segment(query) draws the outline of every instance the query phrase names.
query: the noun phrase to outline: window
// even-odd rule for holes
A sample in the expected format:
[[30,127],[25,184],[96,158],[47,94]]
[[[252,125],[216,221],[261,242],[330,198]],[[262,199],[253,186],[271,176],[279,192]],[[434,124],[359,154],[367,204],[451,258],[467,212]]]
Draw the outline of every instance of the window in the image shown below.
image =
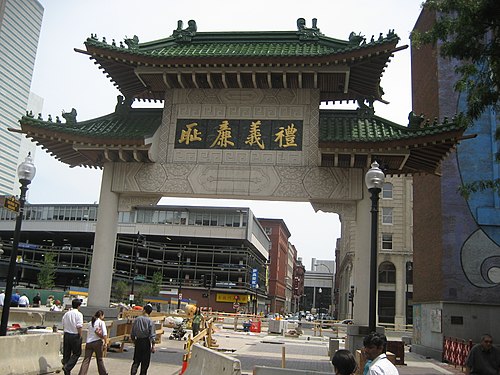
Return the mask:
[[382,224],[392,224],[393,222],[393,208],[385,207],[383,207],[382,210]]
[[269,237],[272,233],[272,228],[270,227],[264,227],[265,234],[266,233]]
[[392,234],[388,233],[383,233],[382,236],[382,250],[392,250],[393,246]]
[[382,198],[385,199],[392,199],[393,197],[393,185],[390,183],[386,183],[388,182],[384,183],[382,190]]
[[378,279],[379,283],[384,283],[395,284],[396,280],[396,270],[394,265],[390,262],[384,262],[380,264],[378,272],[379,273],[379,277]]

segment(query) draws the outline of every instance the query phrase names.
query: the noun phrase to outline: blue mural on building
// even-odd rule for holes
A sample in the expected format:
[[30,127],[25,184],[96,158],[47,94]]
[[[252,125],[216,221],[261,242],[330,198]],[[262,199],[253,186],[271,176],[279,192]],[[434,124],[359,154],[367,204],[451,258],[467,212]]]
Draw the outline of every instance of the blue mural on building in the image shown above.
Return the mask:
[[[467,201],[470,213],[477,226],[476,230],[469,234],[467,239],[463,243],[461,249],[461,258],[462,268],[467,278],[475,287],[488,288],[500,285],[500,194],[490,189],[472,194]],[[466,140],[457,146],[457,160],[460,177],[463,183],[468,183],[479,180],[485,180],[498,179],[500,175],[500,163],[495,161],[495,157],[499,151],[499,141],[495,139],[495,134],[498,124],[498,116],[494,109],[489,109],[467,130],[465,135],[477,135],[472,139]],[[460,111],[465,109],[465,99],[462,95],[458,102]]]

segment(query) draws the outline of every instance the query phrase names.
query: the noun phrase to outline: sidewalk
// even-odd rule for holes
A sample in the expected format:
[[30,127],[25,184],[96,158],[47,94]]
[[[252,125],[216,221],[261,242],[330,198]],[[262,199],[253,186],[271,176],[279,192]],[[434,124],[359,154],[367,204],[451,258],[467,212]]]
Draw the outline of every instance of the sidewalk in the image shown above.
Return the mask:
[[[242,374],[252,374],[253,366],[258,365],[281,367],[283,348],[284,348],[286,368],[328,372],[333,373],[333,369],[328,356],[328,337],[323,338],[303,335],[299,338],[292,338],[264,333],[259,334],[239,332],[235,332],[231,330],[221,329],[214,334],[221,352],[239,359],[242,367]],[[181,368],[185,341],[169,340],[170,330],[167,328],[161,344],[157,345],[157,352],[152,355],[151,363],[148,373],[150,375],[169,375],[178,374]],[[463,374],[460,369],[407,351],[405,355],[405,366],[397,366],[400,375],[426,375],[441,374],[459,375]],[[104,360],[107,369],[110,375],[117,374],[129,373],[134,350],[132,345],[126,345],[126,351],[122,353],[116,353],[110,352]],[[88,375],[97,375],[97,369],[93,358]],[[73,371],[75,375],[80,367],[81,359]],[[341,339],[341,348],[345,345]]]

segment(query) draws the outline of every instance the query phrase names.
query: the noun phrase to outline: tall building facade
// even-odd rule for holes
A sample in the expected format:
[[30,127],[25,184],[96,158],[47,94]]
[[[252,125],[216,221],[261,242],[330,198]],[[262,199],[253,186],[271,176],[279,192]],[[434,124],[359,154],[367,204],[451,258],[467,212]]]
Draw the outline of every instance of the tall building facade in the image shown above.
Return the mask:
[[8,131],[8,128],[19,128],[18,119],[27,111],[30,88],[43,16],[43,6],[36,0],[0,0],[0,146],[0,194],[17,194],[17,167],[20,158],[24,158],[25,155],[20,155],[22,135],[18,133]]
[[259,218],[259,221],[264,230],[271,240],[271,247],[269,253],[269,285],[268,294],[270,302],[269,311],[272,313],[287,313],[286,309],[287,283],[286,278],[289,271],[288,259],[289,245],[289,238],[291,235],[285,223],[282,219],[277,219]]
[[[495,318],[500,312],[500,282],[498,260],[500,252],[500,203],[498,192],[489,189],[471,194],[467,200],[457,192],[462,183],[499,178],[500,164],[494,159],[499,150],[499,143],[495,136],[500,119],[494,108],[488,108],[464,132],[465,137],[452,153],[443,161],[440,176],[427,174],[414,177],[414,253],[415,287],[414,306],[415,318],[412,351],[436,358],[441,358],[444,336],[479,342],[482,333],[489,333],[496,337],[500,336],[500,328]],[[466,110],[465,95],[459,95],[453,88],[458,78],[454,70],[459,62],[441,58],[438,48],[429,45],[418,48],[412,47],[412,102],[414,112],[429,118],[449,118]],[[415,25],[415,29],[424,31],[432,27],[438,15],[424,8]]]
[[[378,250],[377,319],[378,323],[392,325],[399,329],[412,324],[413,268],[413,214],[412,177],[394,176],[387,176],[380,196],[378,226]],[[367,288],[367,285],[356,285],[354,275],[356,271],[354,265],[356,256],[352,240],[349,235],[353,229],[348,222],[342,222],[343,228],[343,237],[337,242],[336,255],[336,269],[334,297],[339,319],[347,319],[353,317],[353,310],[357,300],[357,292],[359,288]]]

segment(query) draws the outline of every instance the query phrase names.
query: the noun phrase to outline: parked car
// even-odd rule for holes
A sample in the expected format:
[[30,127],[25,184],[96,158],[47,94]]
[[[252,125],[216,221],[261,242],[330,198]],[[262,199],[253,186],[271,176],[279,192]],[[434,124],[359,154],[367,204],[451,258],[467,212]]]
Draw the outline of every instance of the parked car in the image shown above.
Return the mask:
[[349,325],[353,325],[354,323],[355,322],[351,319],[345,319],[340,322],[334,323],[333,326],[341,328],[346,327]]

